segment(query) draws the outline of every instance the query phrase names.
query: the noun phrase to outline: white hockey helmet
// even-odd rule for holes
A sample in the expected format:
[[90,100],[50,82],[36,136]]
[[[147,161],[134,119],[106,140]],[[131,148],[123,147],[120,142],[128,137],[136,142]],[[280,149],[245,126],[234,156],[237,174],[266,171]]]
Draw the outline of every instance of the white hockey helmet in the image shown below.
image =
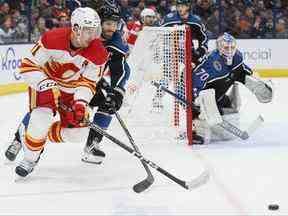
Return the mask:
[[71,17],[71,23],[72,29],[76,26],[80,27],[79,28],[79,29],[87,28],[95,28],[96,30],[97,37],[99,37],[101,34],[101,21],[99,16],[97,12],[91,8],[87,7],[79,7],[72,12]]
[[141,17],[141,19],[143,19],[147,16],[155,17],[156,15],[155,11],[149,8],[144,8],[146,9],[143,9],[140,15]]
[[224,34],[217,38],[216,43],[216,47],[220,54],[222,56],[225,58],[227,66],[228,65],[232,65],[233,61],[233,58],[236,52],[237,48],[237,46],[235,38],[231,35],[227,33],[224,33]]

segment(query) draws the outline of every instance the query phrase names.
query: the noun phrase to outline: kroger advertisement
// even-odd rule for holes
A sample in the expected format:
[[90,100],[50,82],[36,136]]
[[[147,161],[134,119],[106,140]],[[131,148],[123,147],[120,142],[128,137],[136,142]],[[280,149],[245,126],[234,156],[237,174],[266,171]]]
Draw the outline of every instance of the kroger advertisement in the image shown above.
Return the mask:
[[1,45],[0,48],[0,84],[7,84],[12,83],[19,82],[20,77],[17,73],[17,69],[18,67],[21,63],[21,58],[28,55],[28,53],[32,47],[32,44],[22,44],[20,45]]
[[[288,61],[286,55],[288,48],[288,40],[274,40],[237,40],[238,47],[243,53],[244,58],[247,64],[254,69],[288,69]],[[32,44],[19,44],[17,45],[6,45],[0,46],[0,54],[1,52],[0,61],[0,84],[7,84],[12,83],[21,82],[19,74],[17,72],[17,68],[20,64],[22,58],[28,55],[28,53],[32,47]],[[215,40],[211,40],[209,43],[210,50],[215,47]],[[141,56],[139,53],[139,59]]]

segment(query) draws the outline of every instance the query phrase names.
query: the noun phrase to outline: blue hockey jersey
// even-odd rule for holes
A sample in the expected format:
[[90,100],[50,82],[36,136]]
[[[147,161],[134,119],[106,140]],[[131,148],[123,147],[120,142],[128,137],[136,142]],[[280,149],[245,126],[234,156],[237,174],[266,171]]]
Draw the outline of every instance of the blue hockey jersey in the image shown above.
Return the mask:
[[204,89],[213,88],[215,89],[216,101],[220,101],[230,87],[236,80],[244,84],[245,84],[245,75],[252,75],[252,71],[243,61],[243,57],[241,51],[237,50],[234,56],[232,65],[225,64],[225,60],[220,54],[218,50],[214,50],[209,54],[205,60],[194,69],[192,76],[193,81],[192,83],[193,87],[193,91],[194,97],[198,96],[200,91]]
[[125,86],[130,76],[130,68],[127,62],[126,63],[126,58],[129,51],[129,49],[128,45],[124,39],[122,38],[122,34],[118,31],[116,31],[113,35],[111,39],[105,41],[104,44],[106,48],[110,54],[110,58],[107,64],[109,66],[111,74],[111,86],[114,87],[119,87],[124,90],[125,90]]

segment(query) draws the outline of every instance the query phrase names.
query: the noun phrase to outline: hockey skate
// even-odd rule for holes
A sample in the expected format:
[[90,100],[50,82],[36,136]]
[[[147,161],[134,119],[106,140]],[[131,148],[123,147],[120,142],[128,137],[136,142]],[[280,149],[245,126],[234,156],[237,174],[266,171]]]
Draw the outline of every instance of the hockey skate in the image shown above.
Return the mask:
[[33,161],[29,160],[24,158],[19,164],[20,165],[16,166],[15,171],[17,175],[24,178],[25,177],[32,172],[38,161],[39,160]]
[[102,137],[97,137],[97,135],[94,131],[90,130],[88,138],[86,144],[84,148],[82,159],[81,159],[83,162],[97,164],[101,164],[105,157],[106,156],[104,152],[100,149],[100,144]]
[[15,134],[14,140],[12,142],[8,147],[5,153],[5,156],[7,160],[13,162],[16,158],[22,147],[21,141],[20,139],[19,130],[17,130],[17,132]]
[[[193,134],[193,145],[203,145],[204,143],[205,142],[203,137],[199,135],[194,131],[192,132]],[[187,135],[186,131],[184,132],[180,132],[176,138],[176,139],[180,141],[185,140],[187,139]]]
[[28,123],[30,119],[30,115],[31,114],[27,113],[24,118],[21,122],[16,132],[13,140],[11,144],[10,144],[5,152],[5,156],[7,160],[7,161],[12,162],[15,160],[20,151],[22,147],[22,141],[24,138],[25,131],[28,125]]
[[19,163],[17,167],[16,165],[15,171],[18,176],[24,178],[34,170],[34,168],[38,163],[40,159],[40,157],[44,150],[44,147],[41,151],[33,152],[26,152],[26,154],[23,159]]

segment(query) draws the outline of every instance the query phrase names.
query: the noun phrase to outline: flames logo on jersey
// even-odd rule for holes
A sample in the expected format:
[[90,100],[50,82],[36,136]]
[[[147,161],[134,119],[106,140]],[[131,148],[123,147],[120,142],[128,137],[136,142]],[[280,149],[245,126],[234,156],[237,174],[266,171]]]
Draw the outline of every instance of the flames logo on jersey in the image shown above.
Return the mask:
[[45,67],[45,71],[49,76],[57,79],[61,79],[62,81],[71,79],[80,69],[74,64],[72,63],[61,63],[53,61],[46,63]]

